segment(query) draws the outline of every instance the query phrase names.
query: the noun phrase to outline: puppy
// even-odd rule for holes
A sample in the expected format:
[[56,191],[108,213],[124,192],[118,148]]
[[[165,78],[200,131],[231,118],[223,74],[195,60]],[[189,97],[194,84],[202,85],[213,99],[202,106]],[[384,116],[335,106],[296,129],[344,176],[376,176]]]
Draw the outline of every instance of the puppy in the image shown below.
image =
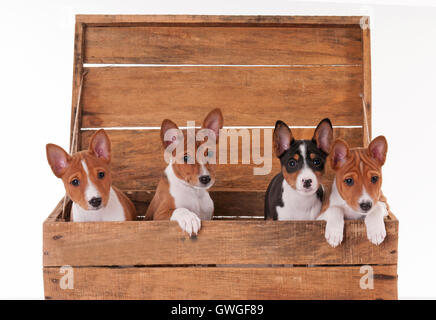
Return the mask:
[[374,244],[378,245],[385,239],[386,233],[384,221],[384,217],[388,215],[388,208],[384,197],[381,192],[382,180],[382,167],[385,162],[387,150],[387,142],[384,136],[379,136],[373,140],[367,148],[360,148],[350,149],[345,141],[339,139],[334,142],[330,156],[328,161],[335,174],[328,202],[327,209],[318,218],[327,221],[326,225],[325,236],[327,241],[331,246],[336,247],[342,242],[343,238],[344,219],[364,219],[366,226],[368,239]]
[[92,136],[88,150],[79,152],[73,155],[70,155],[57,145],[51,144],[47,144],[46,148],[47,158],[52,170],[56,177],[62,179],[68,196],[73,202],[71,214],[71,220],[75,222],[98,221],[117,221],[134,220],[136,217],[136,211],[132,202],[119,190],[112,185],[109,165],[111,157],[111,147],[109,138],[102,128]]
[[[195,152],[188,151],[186,136],[180,131],[175,123],[166,119],[161,126],[161,137],[163,145],[165,149],[175,143],[185,145],[182,153],[178,155],[176,151],[171,154],[171,159],[159,183],[155,194],[146,212],[146,220],[168,220],[177,221],[182,230],[186,232],[190,235],[197,234],[201,227],[201,220],[209,220],[213,217],[214,205],[207,190],[215,183],[215,165],[210,163],[204,159],[197,158],[197,152],[201,146],[199,143],[195,142]],[[213,133],[216,139],[214,143],[218,142],[219,131],[223,126],[223,117],[220,109],[215,109],[208,114],[204,120],[202,127],[204,129],[210,129]],[[216,156],[212,153],[207,156]]]
[[329,119],[324,119],[318,125],[314,133],[312,140],[295,140],[289,127],[282,121],[277,121],[275,127],[273,138],[273,145],[276,156],[280,159],[281,167],[281,172],[274,177],[270,183],[266,192],[264,213],[267,220],[314,220],[320,213],[324,193],[320,178],[324,172],[324,167],[331,145],[333,134],[333,129]]

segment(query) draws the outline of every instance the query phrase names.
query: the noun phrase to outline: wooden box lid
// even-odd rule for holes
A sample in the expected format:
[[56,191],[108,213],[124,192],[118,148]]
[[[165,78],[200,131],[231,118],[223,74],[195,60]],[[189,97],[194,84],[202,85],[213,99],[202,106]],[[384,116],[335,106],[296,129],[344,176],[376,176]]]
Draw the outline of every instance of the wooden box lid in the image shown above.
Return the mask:
[[[159,126],[164,118],[170,118],[180,126],[186,126],[187,120],[195,120],[198,125],[209,111],[218,107],[223,110],[225,127],[260,127],[271,131],[277,119],[281,119],[293,128],[295,138],[311,138],[313,129],[322,118],[329,117],[335,128],[335,135],[346,139],[353,146],[364,146],[370,135],[371,111],[370,50],[368,17],[244,16],[194,16],[78,15],[76,19],[71,138],[74,151],[87,148],[90,136],[99,128],[106,128],[112,141],[114,184],[124,190],[154,190],[166,165],[159,136]],[[279,170],[279,162],[273,158],[273,168],[268,176],[254,176],[252,169],[257,165],[220,165],[217,169],[217,181],[213,189],[221,191],[265,191],[269,181]]]

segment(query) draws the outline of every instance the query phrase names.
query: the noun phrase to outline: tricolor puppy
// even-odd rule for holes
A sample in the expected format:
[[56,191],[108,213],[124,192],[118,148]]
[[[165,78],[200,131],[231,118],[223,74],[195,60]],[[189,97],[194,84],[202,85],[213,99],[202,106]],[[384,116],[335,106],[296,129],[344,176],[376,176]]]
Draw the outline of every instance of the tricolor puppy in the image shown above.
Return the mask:
[[63,181],[68,196],[73,202],[71,214],[71,220],[75,222],[98,221],[117,221],[134,220],[136,216],[136,211],[132,202],[119,190],[111,185],[111,175],[109,165],[111,157],[111,147],[109,138],[102,128],[92,136],[88,150],[79,152],[73,155],[70,155],[57,145],[51,144],[47,144],[46,149],[48,161],[54,174]]
[[345,141],[339,139],[334,142],[329,159],[330,164],[335,173],[327,208],[318,218],[327,221],[325,235],[327,241],[331,246],[336,247],[342,242],[343,238],[344,219],[365,219],[368,240],[377,245],[383,242],[386,235],[384,222],[384,218],[388,213],[386,201],[381,191],[382,179],[382,167],[385,162],[387,150],[387,142],[384,136],[379,136],[373,140],[367,148],[358,148],[350,149]]
[[[167,119],[161,124],[161,137],[164,148],[168,148],[171,144],[178,143],[184,144],[183,152],[172,152],[172,157],[158,185],[155,195],[150,204],[145,215],[147,220],[168,220],[177,221],[180,227],[190,235],[197,234],[201,227],[201,220],[209,220],[213,217],[214,205],[207,190],[215,183],[215,164],[208,163],[206,158],[202,159],[197,156],[197,151],[202,147],[199,143],[195,142],[195,152],[191,154],[187,147],[187,140],[185,135],[180,131],[175,123]],[[206,116],[201,129],[210,129],[216,140],[212,142],[217,144],[219,132],[223,125],[223,117],[220,109],[215,109]],[[207,156],[216,156],[212,153]],[[179,134],[177,138],[175,132]],[[181,136],[183,141],[179,141]]]
[[265,219],[272,220],[314,220],[319,214],[321,209],[324,191],[320,179],[324,172],[324,167],[331,145],[333,133],[333,129],[329,119],[324,119],[318,125],[314,133],[312,140],[295,140],[288,126],[283,121],[277,121],[273,136],[273,145],[276,156],[280,159],[281,167],[281,172],[275,176],[269,185],[266,193],[265,204]]

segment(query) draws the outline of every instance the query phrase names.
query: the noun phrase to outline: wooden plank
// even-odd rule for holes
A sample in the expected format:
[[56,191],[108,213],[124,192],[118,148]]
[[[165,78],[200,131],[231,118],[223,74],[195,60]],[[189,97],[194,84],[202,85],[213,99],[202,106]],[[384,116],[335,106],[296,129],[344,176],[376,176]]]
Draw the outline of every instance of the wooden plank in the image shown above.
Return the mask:
[[58,268],[44,268],[45,299],[188,299],[192,300],[203,299],[245,300],[272,299],[397,299],[397,265],[389,266],[373,266],[373,289],[361,289],[360,283],[362,278],[368,271],[360,272],[360,266],[343,267],[339,266],[331,267],[259,268],[145,268],[73,268],[73,274],[74,278],[73,289],[60,289],[61,279],[64,274],[60,273]]
[[[159,130],[107,130],[112,143],[112,162],[113,182],[116,186],[125,191],[134,190],[154,191],[160,179],[167,164],[164,160],[164,151],[161,143]],[[239,164],[221,164],[217,166],[216,175],[216,182],[212,190],[221,191],[231,190],[236,191],[265,191],[271,178],[280,171],[280,162],[274,157],[272,161],[271,173],[267,175],[253,175],[253,168],[263,166],[256,165],[250,160],[250,164],[242,165],[242,155],[239,155]],[[343,138],[353,147],[362,146],[362,128],[335,128],[334,136]],[[298,128],[292,130],[297,139],[310,139],[313,135],[314,129]],[[81,150],[87,149],[91,137],[94,131],[82,131],[82,140]],[[261,138],[261,154],[264,150],[263,138]],[[242,143],[239,141],[239,153],[242,153]],[[228,163],[229,161],[230,147],[228,147]],[[265,155],[268,159],[272,156]],[[288,118],[283,118],[286,122]]]
[[[81,143],[79,141],[75,141],[73,147],[73,135],[80,139],[79,132],[81,125],[81,119],[82,121],[80,106],[78,111],[78,102],[80,98],[81,91],[80,89],[82,81],[83,76],[84,40],[84,24],[77,21],[75,27],[74,50],[74,61],[73,78],[72,101],[71,117],[70,130],[70,149],[73,148],[71,151],[76,152],[77,148]],[[78,122],[75,127],[76,120]]]
[[177,223],[168,221],[150,221],[79,223],[61,222],[44,224],[44,266],[111,266],[201,264],[307,264],[327,265],[340,264],[344,265],[365,264],[397,264],[398,220],[385,219],[387,237],[381,245],[377,246],[370,243],[367,238],[364,221],[345,221],[344,242],[337,248],[330,247],[324,238],[325,222],[317,221],[202,221],[202,228],[198,236],[191,239],[181,231]]
[[273,126],[278,118],[287,121],[294,126],[316,126],[322,118],[329,117],[334,125],[362,125],[362,67],[327,67],[302,67],[125,67],[87,68],[82,98],[83,112],[82,127],[87,128],[103,127],[160,126],[163,119],[170,118],[185,126],[187,120],[196,121],[199,126],[207,113],[214,108],[222,108],[225,126]]
[[344,64],[362,64],[362,54],[361,33],[359,28],[333,28],[329,26],[312,28],[290,27],[270,27],[260,26],[254,27],[225,25],[221,26],[186,26],[174,24],[170,24],[166,26],[128,26],[118,27],[106,26],[102,27],[88,26],[85,36],[85,63],[146,64],[207,64],[230,65],[274,65],[329,64],[333,65]]
[[342,27],[346,26],[353,27],[359,27],[362,16],[277,16],[279,15],[269,16],[230,15],[103,15],[81,14],[76,16],[76,22],[84,23],[89,26],[122,26],[159,24],[165,24],[212,25],[229,25],[242,24],[245,26],[294,26],[299,25],[316,26],[329,25],[332,27]]
[[371,108],[372,104],[371,89],[371,62],[370,47],[371,43],[370,38],[370,21],[368,16],[363,24],[362,35],[363,57],[363,91],[364,107],[366,111],[367,125],[364,122],[364,146],[367,146],[372,138],[372,125]]

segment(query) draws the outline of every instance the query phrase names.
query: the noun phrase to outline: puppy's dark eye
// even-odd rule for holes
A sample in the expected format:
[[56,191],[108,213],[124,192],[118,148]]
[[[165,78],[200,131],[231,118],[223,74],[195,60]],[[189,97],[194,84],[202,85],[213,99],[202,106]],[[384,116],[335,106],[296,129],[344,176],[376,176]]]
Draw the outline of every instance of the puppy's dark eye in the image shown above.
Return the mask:
[[319,166],[321,164],[321,160],[319,158],[315,158],[313,161],[313,163],[315,166]]
[[296,160],[292,159],[289,161],[289,165],[292,169],[293,168],[295,167],[297,163]]
[[371,178],[371,182],[374,184],[378,182],[379,178],[378,176],[372,176]]
[[103,179],[105,177],[105,173],[101,171],[102,172],[98,172],[98,177],[99,179]]
[[73,179],[71,182],[72,185],[76,187],[79,186],[80,182],[78,179]]
[[354,184],[354,180],[352,178],[348,178],[343,181],[349,186],[352,186]]

